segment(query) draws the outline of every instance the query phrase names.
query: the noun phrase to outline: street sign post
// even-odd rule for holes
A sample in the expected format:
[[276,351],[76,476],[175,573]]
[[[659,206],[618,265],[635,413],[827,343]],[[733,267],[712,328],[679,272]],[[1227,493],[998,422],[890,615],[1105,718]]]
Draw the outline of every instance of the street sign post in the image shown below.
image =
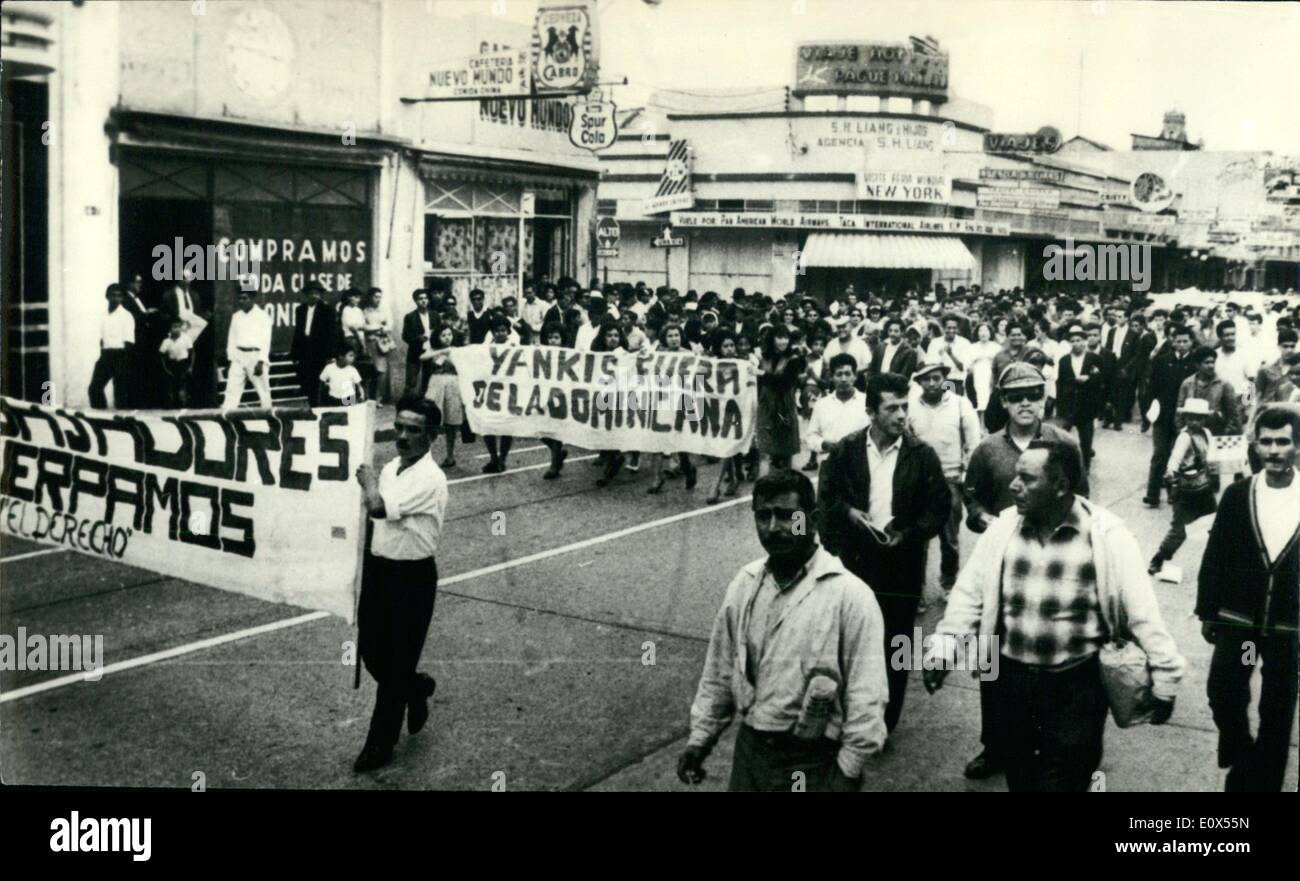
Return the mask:
[[596,235],[599,246],[603,249],[615,248],[618,243],[621,235],[620,226],[614,218],[606,216],[598,219],[596,227]]

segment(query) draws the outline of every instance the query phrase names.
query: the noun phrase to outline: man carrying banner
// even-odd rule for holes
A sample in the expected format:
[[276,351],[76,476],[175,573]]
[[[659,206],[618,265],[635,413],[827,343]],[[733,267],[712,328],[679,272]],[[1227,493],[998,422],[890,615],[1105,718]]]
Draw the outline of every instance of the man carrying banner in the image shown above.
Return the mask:
[[432,402],[407,393],[397,404],[394,427],[398,456],[386,464],[378,476],[368,463],[358,466],[356,474],[373,527],[369,550],[365,558],[358,614],[359,648],[365,666],[379,686],[366,742],[353,767],[357,774],[375,770],[390,762],[405,714],[410,735],[420,732],[428,717],[428,703],[437,685],[432,677],[416,671],[432,617],[437,587],[436,551],[439,543],[448,496],[446,477],[431,457],[431,442],[441,426],[441,414]]

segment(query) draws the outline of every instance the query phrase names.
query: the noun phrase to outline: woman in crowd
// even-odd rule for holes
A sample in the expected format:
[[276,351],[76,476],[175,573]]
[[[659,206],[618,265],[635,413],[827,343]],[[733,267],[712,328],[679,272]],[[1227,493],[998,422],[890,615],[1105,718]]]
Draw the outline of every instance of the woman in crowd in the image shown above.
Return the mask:
[[[744,465],[745,453],[740,453],[723,460],[713,492],[705,501],[710,505],[717,504],[723,496],[734,497],[737,493]],[[738,359],[737,344],[738,338],[733,332],[725,330],[719,332],[715,340],[714,349],[709,353],[715,358]],[[746,370],[751,369],[747,363],[736,368]],[[746,379],[742,377],[741,387]]]
[[456,467],[454,455],[457,435],[460,431],[465,419],[462,399],[460,394],[456,369],[450,357],[451,348],[464,343],[457,339],[453,328],[444,325],[435,329],[433,345],[426,344],[421,360],[429,377],[425,398],[436,403],[442,415],[442,429],[446,443],[446,456],[441,464],[442,469]]
[[[654,355],[679,353],[684,354],[682,329],[678,324],[668,323],[661,331],[659,348],[653,353],[646,352],[645,361],[653,365],[651,359]],[[690,491],[694,489],[698,478],[698,472],[688,453],[679,451],[676,455],[681,472],[684,476],[686,489]],[[653,457],[654,471],[654,483],[646,490],[650,494],[660,494],[668,476],[665,471],[664,459],[673,454],[666,453]],[[668,381],[667,377],[652,379],[656,383]]]
[[791,458],[800,450],[798,412],[795,398],[806,367],[805,359],[793,348],[792,332],[783,325],[774,326],[765,342],[757,371],[758,385],[758,406],[755,439],[755,445],[768,464],[763,473],[773,468],[789,468]]
[[368,355],[373,367],[368,383],[368,397],[381,405],[387,404],[391,396],[390,380],[391,372],[390,356],[395,344],[392,337],[392,319],[383,303],[383,293],[379,287],[369,289],[368,301],[363,311],[365,340]]
[[[592,342],[591,351],[595,353],[625,354],[628,350],[627,341],[619,322],[611,318],[605,318]],[[598,487],[606,487],[621,470],[626,461],[626,455],[620,450],[601,450],[597,461],[603,468],[602,476],[596,481]],[[611,397],[625,394],[626,390],[615,384],[610,391]],[[624,402],[615,399],[605,401],[605,406],[614,407],[621,407]]]
[[[552,480],[556,479],[560,476],[567,454],[562,441],[550,438],[542,438],[542,442],[550,452],[551,459],[549,468],[543,475],[543,479]],[[555,322],[551,322],[544,325],[539,334],[542,346],[555,347],[564,347],[565,330],[562,324]]]
[[985,410],[988,406],[992,388],[992,370],[993,360],[1003,347],[993,339],[994,333],[993,327],[986,321],[981,321],[976,328],[976,340],[971,349],[971,363],[969,367],[968,376],[973,392],[973,401],[981,424],[983,424]]

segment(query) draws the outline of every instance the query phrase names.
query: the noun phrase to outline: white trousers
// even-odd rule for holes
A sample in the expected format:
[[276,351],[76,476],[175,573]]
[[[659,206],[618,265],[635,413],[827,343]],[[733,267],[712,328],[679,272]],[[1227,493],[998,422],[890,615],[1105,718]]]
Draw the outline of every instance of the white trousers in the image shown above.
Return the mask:
[[242,398],[246,382],[251,382],[259,398],[261,407],[268,409],[273,405],[269,381],[270,365],[266,363],[261,376],[254,375],[254,363],[247,364],[237,360],[230,363],[222,410],[231,410],[238,407]]

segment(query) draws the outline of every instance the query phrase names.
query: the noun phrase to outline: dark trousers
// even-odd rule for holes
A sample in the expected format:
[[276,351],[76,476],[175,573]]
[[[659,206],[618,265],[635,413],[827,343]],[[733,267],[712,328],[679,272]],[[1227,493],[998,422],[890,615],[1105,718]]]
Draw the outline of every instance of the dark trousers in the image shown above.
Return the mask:
[[1151,428],[1153,446],[1147,482],[1146,498],[1159,500],[1163,479],[1176,435],[1176,428],[1172,422],[1157,421]]
[[431,375],[424,367],[424,362],[407,360],[406,364],[404,388],[405,393],[417,393],[422,396],[425,392]]
[[992,679],[980,679],[981,742],[985,756],[996,764],[1002,764],[1005,748],[1002,742],[1004,727],[998,711],[996,688],[996,681]]
[[103,349],[94,366],[89,387],[89,396],[90,404],[93,409],[107,409],[105,390],[108,383],[112,382],[115,407],[120,408],[127,406],[130,400],[129,381],[130,363],[128,350],[122,349]]
[[1207,486],[1204,490],[1196,491],[1176,490],[1172,495],[1173,519],[1170,527],[1158,548],[1156,556],[1167,561],[1172,559],[1186,539],[1186,527],[1199,518],[1215,513],[1217,505],[1213,491]]
[[328,361],[319,362],[311,361],[297,363],[297,377],[301,388],[308,401],[309,405],[313,407],[321,405],[320,380],[320,375]]
[[1111,420],[1122,424],[1128,422],[1132,412],[1135,394],[1135,389],[1133,380],[1117,373],[1113,382],[1110,403],[1110,412]]
[[788,733],[759,732],[747,725],[742,725],[737,733],[729,790],[735,792],[791,792],[796,784],[795,773],[802,773],[804,791],[827,791],[835,769],[839,743],[824,737],[814,740],[807,740]]
[[882,613],[885,635],[884,650],[886,657],[889,698],[885,714],[886,727],[891,733],[901,716],[910,670],[896,669],[888,662],[893,650],[891,646],[896,636],[904,636],[911,641],[925,576],[925,544],[919,548],[907,547],[891,551],[873,547],[864,555],[856,557],[848,568],[872,589]]
[[1095,432],[1095,421],[1093,416],[1077,417],[1073,422],[1073,426],[1077,431],[1084,467],[1088,467],[1094,455],[1093,441]]
[[412,561],[391,560],[366,553],[358,611],[359,649],[364,666],[378,684],[376,700],[367,738],[367,746],[390,748],[397,742],[408,703],[419,696],[417,668],[433,613],[437,584],[437,568],[434,558]]
[[1095,655],[1086,662],[1060,673],[1001,657],[999,677],[993,684],[997,709],[1003,725],[1007,782],[1009,791],[1041,791],[1086,792],[1102,759],[1104,726],[1110,706],[1100,677],[1099,659]]
[[[1250,630],[1222,627],[1214,649],[1207,685],[1207,693],[1214,720],[1222,738],[1242,745],[1228,773],[1225,790],[1247,792],[1277,792],[1281,790],[1288,760],[1295,751],[1290,742],[1297,706],[1297,655],[1300,648],[1296,633],[1276,632],[1265,635]],[[1258,710],[1259,724],[1258,736],[1251,745],[1248,714],[1251,697],[1250,682],[1254,667],[1243,662],[1244,640],[1254,641],[1257,657],[1262,663],[1262,685]]]
[[964,488],[962,480],[949,478],[948,483],[950,491],[950,512],[939,534],[941,557],[940,573],[944,576],[957,576],[959,568],[959,538],[963,512],[963,502]]

